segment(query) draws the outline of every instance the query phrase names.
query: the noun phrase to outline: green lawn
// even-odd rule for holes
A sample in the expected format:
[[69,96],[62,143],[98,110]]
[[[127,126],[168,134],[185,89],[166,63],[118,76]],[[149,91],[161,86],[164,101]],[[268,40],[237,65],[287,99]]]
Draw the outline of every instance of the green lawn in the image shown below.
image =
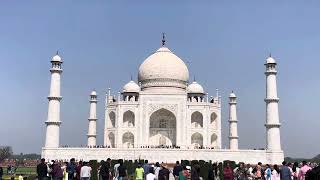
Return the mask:
[[[19,167],[16,169],[16,173],[15,173],[16,175],[21,174],[25,174],[29,175],[32,174],[36,174],[36,167]],[[7,168],[3,168],[4,175],[5,174],[7,173]]]

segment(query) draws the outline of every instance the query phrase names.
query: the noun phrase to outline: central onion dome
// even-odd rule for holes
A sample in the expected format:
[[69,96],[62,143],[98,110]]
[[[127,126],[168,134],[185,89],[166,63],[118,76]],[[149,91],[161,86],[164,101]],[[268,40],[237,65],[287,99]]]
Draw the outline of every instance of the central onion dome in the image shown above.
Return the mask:
[[161,87],[170,87],[186,89],[186,85],[189,79],[189,72],[187,67],[185,63],[177,56],[166,47],[163,46],[147,58],[139,67],[138,80],[142,84],[142,88]]

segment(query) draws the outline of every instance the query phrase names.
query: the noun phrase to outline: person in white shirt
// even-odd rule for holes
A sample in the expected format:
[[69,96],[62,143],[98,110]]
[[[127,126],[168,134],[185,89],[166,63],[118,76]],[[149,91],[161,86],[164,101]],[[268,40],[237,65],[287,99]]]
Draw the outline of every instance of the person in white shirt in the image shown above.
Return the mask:
[[158,178],[159,172],[161,168],[159,162],[156,162],[156,164],[154,168],[154,173],[156,177],[154,178],[157,180],[158,180]]
[[23,176],[20,174],[18,178],[18,180],[23,180]]
[[118,179],[119,175],[118,166],[119,168],[121,159],[119,159],[117,164],[114,165],[114,178],[112,179]]
[[92,170],[90,166],[89,167],[87,162],[84,162],[82,168],[81,166],[80,175],[80,179],[83,180],[89,180],[91,176],[91,170]]
[[155,180],[156,178],[155,174],[154,173],[154,168],[152,167],[149,168],[149,172],[150,173],[146,174],[146,180]]

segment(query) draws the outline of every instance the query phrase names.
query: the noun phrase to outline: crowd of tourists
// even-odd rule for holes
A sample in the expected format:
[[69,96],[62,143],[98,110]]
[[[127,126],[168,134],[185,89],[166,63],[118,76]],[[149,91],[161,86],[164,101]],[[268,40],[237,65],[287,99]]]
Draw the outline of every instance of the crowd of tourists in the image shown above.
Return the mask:
[[[155,149],[179,149],[182,147],[178,146],[172,145],[174,146],[168,145],[161,145],[157,146],[147,145],[142,145],[137,147],[140,147],[138,148],[150,149],[150,148]],[[215,149],[214,147],[210,146],[190,146],[188,147],[186,148],[189,149],[191,148],[194,149]],[[94,148],[113,148],[115,147],[101,145],[87,146],[82,145],[79,147]],[[67,148],[73,148],[73,146],[67,145],[63,145],[60,147]],[[256,150],[255,148],[254,150]]]
[[[168,180],[173,177],[176,180],[198,180],[202,179],[213,180],[290,180],[320,180],[320,166],[314,164],[310,164],[304,161],[301,163],[288,163],[284,161],[281,167],[277,165],[272,166],[268,164],[264,165],[260,162],[253,166],[249,164],[239,163],[236,167],[232,167],[230,163],[225,164],[222,169],[218,168],[219,164],[214,163],[210,165],[210,168],[207,173],[207,177],[201,177],[200,172],[202,168],[199,163],[193,163],[192,166],[183,166],[177,161],[173,168],[168,167],[168,164],[158,162],[154,164],[148,163],[148,159],[143,162],[145,163],[139,163],[134,173],[135,180]],[[87,180],[91,179],[92,169],[88,163],[83,161],[76,162],[74,158],[67,162],[52,161],[46,164],[45,159],[41,159],[41,163],[37,167],[38,180],[47,180],[51,179],[56,180]],[[99,180],[124,180],[129,179],[129,176],[127,168],[124,164],[123,160],[119,159],[115,165],[111,166],[111,159],[109,158],[105,161],[101,161],[96,173],[97,173]]]

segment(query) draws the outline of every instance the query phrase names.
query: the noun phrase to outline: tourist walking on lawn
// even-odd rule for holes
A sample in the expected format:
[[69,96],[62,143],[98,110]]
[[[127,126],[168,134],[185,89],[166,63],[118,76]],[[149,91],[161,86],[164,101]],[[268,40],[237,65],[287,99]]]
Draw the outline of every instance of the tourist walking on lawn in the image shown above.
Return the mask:
[[178,160],[177,162],[176,160],[176,164],[173,169],[173,175],[176,180],[180,179],[179,178],[179,174],[183,169]]
[[121,180],[125,180],[127,177],[127,170],[125,166],[124,165],[122,160],[120,160],[120,164],[118,168],[117,167],[119,176],[118,179]]
[[280,180],[280,170],[278,166],[278,165],[275,164],[273,167],[272,176],[272,180]]
[[71,160],[70,158],[70,162],[67,164],[67,168],[68,178],[70,180],[75,180],[76,178],[76,168],[75,159],[73,158]]
[[265,179],[268,180],[272,180],[272,172],[271,168],[269,164],[268,165],[267,163],[266,168],[264,175],[265,173]]
[[306,161],[303,161],[302,164],[302,168],[301,166],[300,171],[298,176],[298,180],[304,180],[305,178],[305,176],[307,172],[308,171],[312,168],[308,166]]
[[108,165],[108,161],[106,162],[102,160],[101,163],[99,174],[102,180],[109,180],[109,169],[110,167]]
[[280,171],[280,179],[283,180],[291,180],[291,172],[288,166],[287,165],[286,161],[283,161],[282,165],[283,165]]
[[120,162],[123,160],[119,159],[118,158],[118,163],[114,165],[114,178],[116,179],[120,178],[119,177],[118,167],[120,166]]
[[158,180],[169,180],[170,171],[169,171],[167,167],[163,162],[161,165],[161,170],[159,171]]
[[300,170],[298,162],[294,162],[292,170],[293,170],[293,180],[298,180],[298,177]]
[[189,169],[185,166],[183,166],[183,170],[181,172],[180,170],[179,176],[179,180],[186,180],[190,179],[190,174]]
[[226,168],[225,166],[223,173],[224,171],[224,179],[227,180],[233,180],[233,171],[231,167],[229,161],[226,165]]
[[144,163],[143,167],[144,171],[144,177],[145,179],[146,175],[149,171],[150,165],[148,164],[148,160],[145,160]]
[[159,162],[156,162],[154,170],[154,173],[156,177],[156,180],[158,180],[159,172],[161,169]]
[[51,167],[52,171],[51,170],[52,178],[54,180],[62,180],[63,178],[63,172],[61,167],[58,161],[56,160],[57,161],[53,161],[53,163]]
[[208,172],[208,180],[215,180],[215,179],[217,175],[217,166],[214,162]]
[[81,166],[80,176],[80,180],[90,180],[91,174],[91,170],[92,170],[90,166],[89,167],[87,162],[84,162],[82,168]]
[[[37,170],[38,180],[47,180],[48,178],[47,176],[48,172],[48,168],[45,162],[45,160],[46,159],[42,158],[40,163],[37,165],[37,169],[35,170]],[[0,171],[0,180],[1,180],[1,169]]]
[[64,165],[61,167],[63,172],[63,180],[68,180],[68,174],[67,170],[68,162],[64,162]]
[[[136,180],[143,180],[144,178],[144,173],[145,175],[144,170],[142,167],[140,163],[139,163],[137,168],[135,170],[135,174]],[[148,170],[150,169],[149,167]]]
[[2,180],[3,174],[3,169],[0,165],[0,180]]
[[200,165],[197,163],[195,163],[191,169],[191,180],[200,180]]
[[76,180],[80,180],[80,174],[83,163],[82,161],[79,161],[78,165],[76,167]]
[[155,168],[151,167],[149,168],[149,172],[146,176],[146,180],[155,180],[156,178],[155,174],[154,173],[154,169]]

